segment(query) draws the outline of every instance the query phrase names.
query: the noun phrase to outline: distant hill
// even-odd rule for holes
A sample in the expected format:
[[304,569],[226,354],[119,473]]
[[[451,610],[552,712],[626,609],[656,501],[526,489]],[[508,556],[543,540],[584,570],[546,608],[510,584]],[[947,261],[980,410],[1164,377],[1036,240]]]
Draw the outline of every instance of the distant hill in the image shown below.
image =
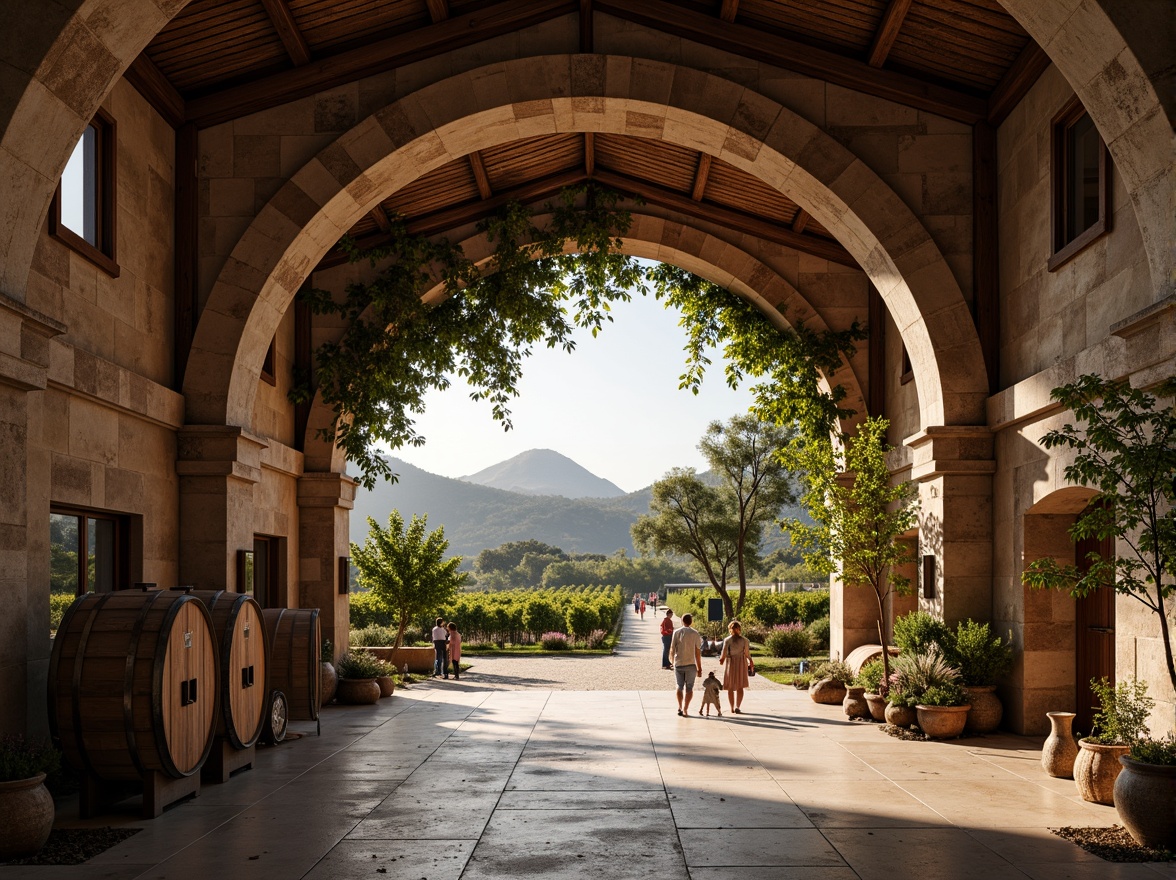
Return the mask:
[[595,475],[564,455],[550,449],[532,449],[471,475],[460,477],[463,481],[526,495],[562,496],[566,498],[615,498],[626,494],[623,490],[608,480]]
[[[384,524],[391,509],[399,509],[407,520],[413,513],[428,514],[430,527],[444,525],[452,554],[473,557],[483,550],[511,541],[533,539],[557,546],[567,552],[612,554],[619,549],[636,556],[628,530],[638,515],[649,512],[651,488],[611,498],[574,498],[520,494],[432,474],[393,457],[389,463],[400,479],[394,484],[380,482],[372,492],[359,487],[350,519],[350,539],[361,544],[368,534],[367,516]],[[764,544],[764,553],[788,543],[786,536],[774,529],[769,529]],[[801,515],[799,509],[792,509],[787,515]]]

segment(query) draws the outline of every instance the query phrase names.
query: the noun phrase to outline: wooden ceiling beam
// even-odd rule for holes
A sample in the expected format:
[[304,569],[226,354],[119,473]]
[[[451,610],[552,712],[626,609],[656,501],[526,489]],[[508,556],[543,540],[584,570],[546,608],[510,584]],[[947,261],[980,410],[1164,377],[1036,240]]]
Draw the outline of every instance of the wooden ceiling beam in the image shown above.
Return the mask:
[[586,54],[594,53],[594,17],[593,0],[579,0],[579,32],[580,38],[579,42],[580,52]]
[[906,16],[912,4],[912,0],[890,0],[873,40],[868,56],[867,62],[869,66],[876,68],[882,67],[900,31]]
[[170,125],[177,129],[185,123],[187,114],[185,99],[151,60],[144,51],[131,64],[123,74],[126,79]]
[[578,0],[505,0],[489,7],[389,37],[276,74],[189,100],[187,106],[189,120],[202,127],[218,124],[365,77],[390,70],[458,48],[468,46],[576,11],[579,7]]
[[994,126],[999,126],[1014,108],[1024,97],[1032,86],[1045,71],[1051,63],[1050,59],[1037,43],[1031,39],[997,85],[988,101],[987,122]]
[[739,0],[722,0],[719,15],[720,19],[726,22],[734,22],[738,11]]
[[310,49],[285,0],[260,0],[291,60],[296,67],[308,64],[311,59]]
[[426,0],[427,8],[431,19],[433,23],[438,23],[449,18],[450,13],[448,0]]
[[588,179],[592,179],[595,173],[595,150],[594,135],[591,131],[584,134],[584,166],[585,174]]
[[493,193],[480,151],[474,151],[467,156],[471,167],[480,196],[484,200],[492,199]]
[[798,234],[803,232],[810,218],[808,212],[799,207],[791,225],[792,231]]
[[619,191],[640,197],[649,203],[673,210],[694,218],[721,225],[839,264],[859,268],[857,261],[837,242],[809,235],[797,234],[786,226],[713,203],[700,203],[683,194],[625,175],[598,169],[596,173],[596,181]]
[[691,197],[694,202],[701,201],[704,196],[712,160],[711,155],[706,153],[700,153],[699,160],[693,184]]
[[718,20],[713,16],[664,0],[594,0],[597,11],[751,59],[760,61],[971,125],[987,117],[988,105],[984,98],[892,71],[876,69],[862,61],[803,44],[766,30],[761,24],[753,27]]
[[377,204],[369,213],[379,229],[383,233],[387,233],[391,231],[391,222],[387,213],[381,205]]

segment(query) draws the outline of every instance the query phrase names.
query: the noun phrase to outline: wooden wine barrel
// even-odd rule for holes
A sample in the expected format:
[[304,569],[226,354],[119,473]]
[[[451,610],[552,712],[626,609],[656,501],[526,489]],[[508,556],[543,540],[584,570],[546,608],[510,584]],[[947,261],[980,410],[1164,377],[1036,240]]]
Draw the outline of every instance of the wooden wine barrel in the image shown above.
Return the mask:
[[255,744],[263,730],[264,715],[268,705],[268,644],[260,606],[251,596],[219,590],[197,590],[187,587],[177,587],[171,589],[184,592],[202,602],[209,612],[218,643],[220,683],[216,734],[228,741],[234,749],[246,749]]
[[321,703],[320,666],[321,640],[318,609],[263,609],[262,614],[270,647],[269,686],[284,693],[288,703],[289,720],[317,720]]
[[145,779],[152,772],[178,779],[197,773],[210,751],[215,730],[218,677],[216,642],[209,613],[201,602],[179,592],[129,590],[80,596],[66,612],[54,640],[48,682],[50,730],[70,764],[96,778],[109,781]]

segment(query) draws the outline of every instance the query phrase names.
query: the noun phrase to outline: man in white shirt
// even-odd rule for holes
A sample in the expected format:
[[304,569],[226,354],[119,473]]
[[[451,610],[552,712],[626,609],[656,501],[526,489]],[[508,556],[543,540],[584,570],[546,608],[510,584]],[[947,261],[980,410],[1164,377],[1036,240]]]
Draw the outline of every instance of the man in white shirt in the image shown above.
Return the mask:
[[670,657],[674,667],[676,683],[676,692],[679,716],[688,717],[693,688],[696,677],[702,674],[701,635],[692,628],[692,615],[688,613],[682,616],[683,625],[673,633],[670,648]]
[[448,634],[443,617],[437,617],[431,636],[435,651],[435,658],[433,676],[436,677],[441,675],[447,663],[447,644]]

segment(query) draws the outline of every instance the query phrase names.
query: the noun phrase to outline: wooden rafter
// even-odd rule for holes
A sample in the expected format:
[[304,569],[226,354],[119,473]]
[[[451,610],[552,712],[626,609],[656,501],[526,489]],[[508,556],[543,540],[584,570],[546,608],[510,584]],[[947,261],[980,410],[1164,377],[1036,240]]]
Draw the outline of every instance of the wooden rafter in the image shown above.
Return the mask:
[[803,232],[811,216],[804,210],[799,207],[791,225],[792,231],[798,234]]
[[152,106],[172,126],[178,128],[184,124],[187,114],[185,100],[167,78],[151,60],[144,51],[133,61],[124,74],[126,79]]
[[580,52],[585,54],[594,52],[594,19],[593,0],[579,0],[579,30],[580,38],[579,42]]
[[285,0],[260,0],[287,52],[295,66],[300,66],[308,64],[311,58],[309,47],[290,10]]
[[426,3],[430,17],[433,23],[437,23],[445,20],[449,18],[450,13],[448,0],[426,0]]
[[808,46],[770,31],[760,24],[755,27],[721,21],[710,15],[664,0],[595,0],[596,9],[618,18],[640,24],[738,55],[771,64],[971,125],[987,116],[987,103],[983,98],[892,71],[873,68],[863,62],[826,50]]
[[588,179],[593,179],[595,172],[595,144],[594,135],[591,131],[584,134],[584,168],[585,174]]
[[719,15],[720,19],[727,22],[734,22],[738,11],[739,0],[722,0]]
[[492,6],[399,34],[288,70],[187,101],[188,118],[201,127],[208,127],[401,66],[455,49],[471,45],[570,13],[578,9],[578,0],[506,0]]
[[890,0],[881,22],[875,34],[868,56],[867,62],[871,67],[880,68],[884,63],[897,37],[913,0]]
[[484,200],[492,199],[493,191],[490,185],[489,180],[480,151],[475,151],[469,154],[468,158],[480,196]]
[[693,201],[701,201],[704,196],[712,161],[711,155],[706,153],[700,153],[699,160],[693,184],[691,197]]
[[998,84],[989,99],[988,106],[987,122],[998,127],[1048,67],[1051,62],[1048,56],[1035,41],[1030,40]]
[[375,223],[381,232],[386,233],[391,232],[391,223],[387,213],[381,205],[377,204],[369,213]]

